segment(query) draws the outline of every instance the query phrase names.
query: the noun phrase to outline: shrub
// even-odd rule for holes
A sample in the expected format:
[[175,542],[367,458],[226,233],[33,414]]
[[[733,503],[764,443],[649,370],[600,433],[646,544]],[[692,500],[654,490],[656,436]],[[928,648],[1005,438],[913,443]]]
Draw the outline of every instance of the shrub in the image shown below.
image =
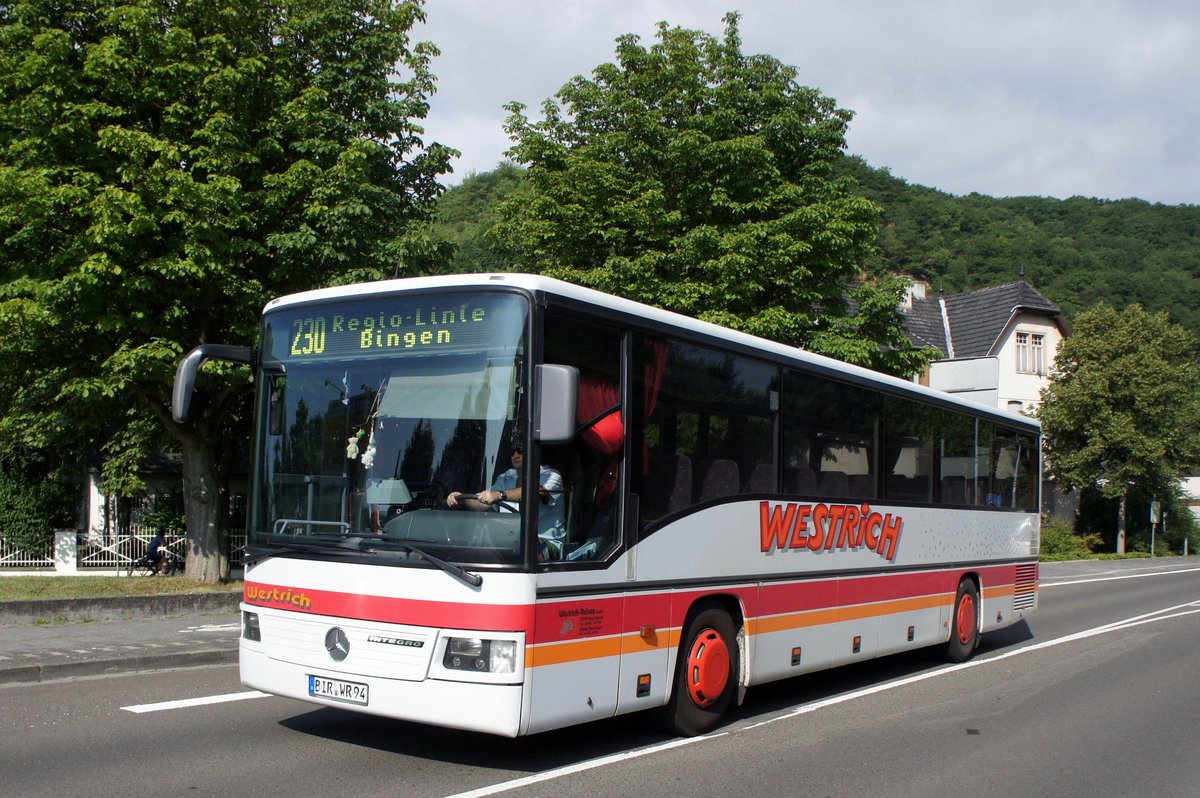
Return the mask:
[[1055,518],[1042,518],[1040,559],[1044,561],[1083,559],[1094,557],[1097,550],[1103,547],[1103,538],[1097,534],[1076,534],[1072,525],[1068,522]]
[[76,511],[76,497],[72,489],[45,476],[32,475],[25,470],[0,464],[0,534],[9,542],[27,551],[40,551],[52,541],[54,528],[74,525]]

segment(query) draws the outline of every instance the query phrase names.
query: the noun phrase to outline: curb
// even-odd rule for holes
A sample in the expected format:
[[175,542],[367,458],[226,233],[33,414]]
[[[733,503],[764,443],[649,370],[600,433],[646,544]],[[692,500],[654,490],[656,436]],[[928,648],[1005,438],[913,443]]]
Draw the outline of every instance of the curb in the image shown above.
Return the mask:
[[38,682],[122,673],[195,667],[238,662],[238,650],[234,649],[216,649],[182,653],[136,655],[121,658],[59,663],[48,663],[0,668],[0,685]]
[[75,599],[42,599],[0,602],[0,624],[23,624],[52,621],[105,620],[157,617],[169,617],[193,614],[210,614],[236,611],[242,598],[241,592],[205,592],[195,593],[162,594],[151,596],[119,596]]

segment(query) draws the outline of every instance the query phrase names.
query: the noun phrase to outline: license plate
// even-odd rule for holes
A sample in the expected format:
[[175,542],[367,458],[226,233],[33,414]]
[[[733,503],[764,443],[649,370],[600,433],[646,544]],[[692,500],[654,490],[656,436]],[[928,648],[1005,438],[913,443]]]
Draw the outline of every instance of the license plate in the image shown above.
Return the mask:
[[325,698],[364,706],[368,704],[368,685],[321,677],[308,674],[308,692],[310,696]]

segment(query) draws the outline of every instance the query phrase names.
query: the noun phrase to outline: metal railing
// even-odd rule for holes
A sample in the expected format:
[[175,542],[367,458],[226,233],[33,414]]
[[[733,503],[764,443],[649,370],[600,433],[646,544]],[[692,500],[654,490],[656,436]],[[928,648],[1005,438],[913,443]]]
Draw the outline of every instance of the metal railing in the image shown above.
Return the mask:
[[[104,528],[73,533],[69,530],[59,530],[38,550],[26,550],[0,536],[0,570],[12,571],[53,569],[97,573],[109,569],[124,569],[144,554],[159,525],[150,521],[165,508],[168,516],[178,497],[169,492],[124,497],[119,500],[113,496],[104,497]],[[243,529],[246,497],[241,494],[231,495],[227,522],[236,528],[230,532],[229,545],[230,567],[235,570],[243,567],[247,535]],[[185,534],[173,531],[166,535],[165,547],[180,560],[185,557],[187,546]]]
[[[129,534],[108,535],[82,531],[75,534],[75,564],[78,572],[125,569],[144,554],[155,533],[154,529],[146,525],[132,524]],[[25,550],[0,536],[0,570],[39,570],[56,567],[56,561],[53,541],[48,542],[38,551]],[[230,568],[239,568],[243,566],[246,542],[246,533],[239,531],[230,534]],[[165,537],[165,548],[181,559],[186,556],[186,536],[181,533],[168,533]]]
[[[102,536],[86,533],[80,533],[77,538],[77,568],[82,569],[120,568],[126,567],[145,554],[149,544],[156,532],[145,525],[133,524],[129,535]],[[183,559],[187,540],[184,535],[171,532],[165,536],[163,547],[178,557]]]
[[53,545],[53,541],[49,541],[39,550],[32,551],[21,548],[0,536],[0,568],[29,568],[34,569],[53,568],[55,564]]

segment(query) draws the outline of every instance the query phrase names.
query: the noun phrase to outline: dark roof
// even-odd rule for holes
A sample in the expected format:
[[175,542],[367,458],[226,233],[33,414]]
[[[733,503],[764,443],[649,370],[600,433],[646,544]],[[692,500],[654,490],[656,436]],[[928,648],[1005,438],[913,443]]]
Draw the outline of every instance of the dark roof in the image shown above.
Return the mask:
[[949,355],[940,304],[937,298],[914,299],[911,309],[907,312],[906,330],[913,344],[922,348],[933,348],[939,350],[944,358]]
[[[992,353],[1019,312],[1039,313],[1050,316],[1068,333],[1061,310],[1032,286],[1022,280],[999,286],[950,296],[915,301],[908,315],[907,329],[914,343],[929,345],[941,351],[944,356],[958,358],[984,357]],[[950,342],[946,341],[946,326],[950,331]]]

